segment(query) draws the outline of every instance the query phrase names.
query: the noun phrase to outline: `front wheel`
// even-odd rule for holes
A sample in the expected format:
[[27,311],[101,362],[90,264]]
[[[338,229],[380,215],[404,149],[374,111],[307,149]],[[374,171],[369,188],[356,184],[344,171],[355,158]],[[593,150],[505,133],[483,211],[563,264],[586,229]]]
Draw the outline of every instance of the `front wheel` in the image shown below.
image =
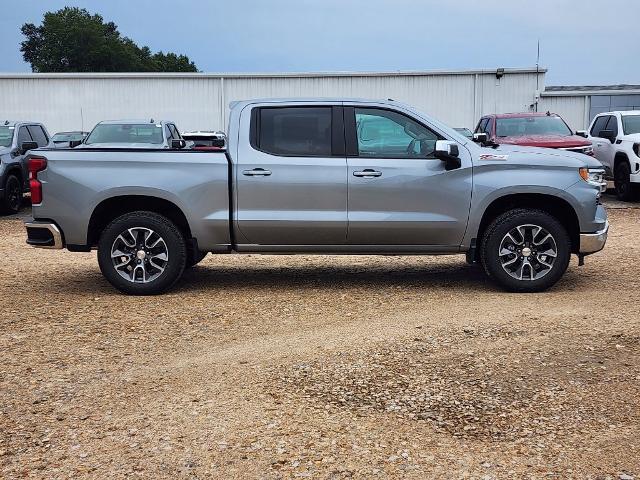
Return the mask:
[[622,161],[615,166],[614,177],[614,183],[617,196],[619,200],[626,201],[634,201],[637,197],[637,192],[630,180],[630,176],[631,172],[629,164],[625,161]]
[[571,249],[570,238],[565,228],[552,216],[545,212],[537,210],[517,209],[503,214],[496,218],[487,229],[483,237],[481,247],[481,261],[487,275],[508,291],[519,292],[538,292],[550,288],[562,277],[569,264]]
[[98,245],[98,258],[100,269],[107,280],[117,289],[130,295],[150,295],[162,293],[174,285],[183,273],[186,264],[187,250],[183,235],[171,221],[162,215],[146,211],[136,211],[121,216],[112,221],[101,234]]
[[22,204],[22,199],[23,195],[22,188],[22,183],[16,175],[9,175],[6,180],[4,187],[4,198],[0,207],[4,213],[13,214],[18,213]]

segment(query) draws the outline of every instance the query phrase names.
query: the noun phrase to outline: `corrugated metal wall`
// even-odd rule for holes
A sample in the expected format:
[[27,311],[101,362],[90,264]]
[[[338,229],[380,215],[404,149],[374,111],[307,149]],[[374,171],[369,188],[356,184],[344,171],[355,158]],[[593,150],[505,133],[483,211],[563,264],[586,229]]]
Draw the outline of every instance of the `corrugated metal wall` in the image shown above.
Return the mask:
[[549,111],[561,115],[573,130],[579,130],[586,129],[589,121],[588,117],[589,101],[587,96],[542,96],[539,105],[539,111]]
[[[201,129],[225,129],[229,102],[249,98],[282,97],[341,97],[390,98],[411,104],[451,125],[473,128],[481,114],[497,112],[526,111],[534,100],[537,73],[533,69],[506,70],[502,78],[496,79],[496,71],[391,73],[369,74],[348,73],[332,74],[219,75],[207,74],[41,74],[0,75],[0,118],[41,121],[53,132],[64,130],[91,129],[98,121],[108,119],[138,118],[173,119],[183,131]],[[539,75],[540,90],[544,85],[544,70]]]

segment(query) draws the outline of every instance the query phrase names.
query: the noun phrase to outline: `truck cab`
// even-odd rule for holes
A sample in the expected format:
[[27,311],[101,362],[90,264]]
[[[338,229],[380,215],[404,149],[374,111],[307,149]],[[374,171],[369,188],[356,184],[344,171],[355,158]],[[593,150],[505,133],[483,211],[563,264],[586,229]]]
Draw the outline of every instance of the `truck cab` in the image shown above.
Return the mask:
[[613,178],[617,195],[620,200],[627,201],[637,200],[640,195],[640,111],[617,111],[602,113],[596,116],[592,121],[588,131],[588,138],[592,143],[595,157],[599,160],[605,169],[608,176]]

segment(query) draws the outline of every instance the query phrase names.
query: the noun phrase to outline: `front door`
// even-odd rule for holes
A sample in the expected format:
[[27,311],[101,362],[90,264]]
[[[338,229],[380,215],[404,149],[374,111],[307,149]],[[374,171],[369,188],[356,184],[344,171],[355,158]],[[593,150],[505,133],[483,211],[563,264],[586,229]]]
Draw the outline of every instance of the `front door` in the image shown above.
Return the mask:
[[433,156],[436,141],[445,137],[401,112],[379,108],[345,107],[345,120],[347,141],[349,190],[348,197],[349,212],[348,243],[352,245],[407,245],[448,247],[460,245],[466,229],[469,213],[472,184],[472,166],[469,152],[460,145],[461,167],[450,171],[445,170],[445,163]]
[[610,130],[617,136],[618,131],[617,118],[612,115],[604,115],[597,118],[590,132],[594,155],[609,171],[611,173],[613,173],[613,163],[615,155],[615,148],[609,139],[600,136],[600,132],[603,130]]
[[347,200],[346,157],[344,151],[344,130],[341,106],[306,106],[254,107],[249,118],[241,119],[241,132],[249,132],[245,142],[241,137],[235,166],[238,237],[236,241],[239,245],[262,246],[284,245],[288,246],[345,245],[347,230]]

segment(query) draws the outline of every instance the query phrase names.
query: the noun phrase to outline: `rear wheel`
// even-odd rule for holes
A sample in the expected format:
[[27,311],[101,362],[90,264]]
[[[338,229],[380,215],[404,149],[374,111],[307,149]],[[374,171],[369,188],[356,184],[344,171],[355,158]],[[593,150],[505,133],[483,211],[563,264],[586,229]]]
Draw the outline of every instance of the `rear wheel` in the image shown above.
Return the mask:
[[571,249],[570,239],[566,230],[554,217],[543,211],[535,210],[517,209],[503,214],[494,220],[487,229],[481,244],[481,261],[487,275],[508,291],[521,292],[539,292],[553,286],[563,275],[569,264]]
[[614,179],[615,188],[618,199],[625,201],[633,201],[637,199],[637,191],[634,184],[631,183],[630,178],[631,171],[629,165],[626,161],[622,161],[615,166]]
[[98,260],[102,273],[113,286],[125,293],[135,295],[149,295],[161,293],[172,287],[182,274],[186,265],[187,251],[183,235],[171,221],[162,215],[146,211],[137,211],[120,216],[112,221],[101,234],[98,245]]
[[4,187],[4,196],[1,207],[4,213],[13,214],[18,213],[22,204],[22,200],[23,194],[22,189],[22,185],[19,179],[16,175],[8,175]]

